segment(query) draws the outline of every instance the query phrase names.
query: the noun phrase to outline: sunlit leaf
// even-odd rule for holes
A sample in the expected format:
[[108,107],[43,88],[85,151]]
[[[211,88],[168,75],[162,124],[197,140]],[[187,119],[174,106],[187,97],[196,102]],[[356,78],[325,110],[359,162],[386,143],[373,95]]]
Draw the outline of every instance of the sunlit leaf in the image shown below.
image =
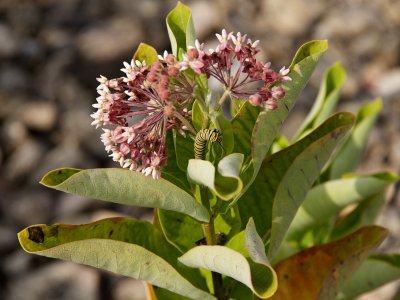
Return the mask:
[[145,61],[147,65],[151,65],[152,64],[158,60],[158,55],[156,49],[149,45],[144,43],[140,43],[139,46],[134,55],[133,58],[135,61],[137,60],[141,62]]
[[239,175],[243,161],[243,154],[237,153],[232,153],[218,162],[218,172],[216,172],[214,165],[209,161],[198,159],[193,159],[189,160],[188,171],[188,176],[193,182],[207,187],[223,200],[229,200],[240,193],[243,185]]
[[335,300],[351,300],[362,294],[370,291],[395,280],[400,280],[400,254],[395,254],[389,255],[385,254],[371,255],[367,260],[363,262],[359,268],[353,273]]
[[361,107],[356,117],[356,123],[349,137],[341,148],[337,153],[332,161],[330,168],[327,171],[330,179],[334,179],[338,178],[345,173],[353,171],[362,158],[362,154],[365,146],[368,140],[368,137],[377,119],[379,113],[382,107],[382,100],[378,98],[373,101],[368,103]]
[[173,54],[181,58],[183,53],[187,52],[187,47],[191,45],[193,46],[195,41],[195,32],[192,17],[191,9],[187,6],[178,1],[176,7],[167,15],[166,21],[169,37],[171,42],[171,46]]
[[334,115],[308,135],[294,144],[266,158],[256,179],[249,189],[238,203],[242,222],[246,222],[248,218],[253,217],[260,235],[271,235],[268,255],[271,259],[275,255],[290,224],[307,193],[319,175],[321,170],[336,146],[353,124],[354,116],[349,113],[340,113]]
[[302,135],[307,132],[321,124],[326,119],[333,113],[340,95],[340,92],[346,78],[346,73],[343,67],[340,63],[335,63],[325,72],[316,101],[315,101],[313,106],[297,133],[294,140],[296,140]]
[[276,275],[266,256],[263,243],[255,228],[254,222],[250,220],[244,233],[239,235],[235,242],[239,247],[238,251],[228,247],[220,246],[199,246],[192,249],[179,258],[179,261],[190,267],[197,268],[201,268],[222,274],[232,278],[244,284],[252,290],[257,296],[265,299],[271,297],[277,288],[277,284]]
[[212,296],[198,287],[205,288],[205,284],[197,271],[184,267],[177,263],[178,252],[170,245],[166,241],[158,230],[148,222],[125,218],[115,218],[102,220],[94,223],[83,225],[64,225],[58,224],[50,226],[41,224],[28,227],[18,234],[19,240],[25,251],[39,255],[67,260],[91,266],[145,281],[188,297],[199,299],[216,299]]
[[138,172],[120,168],[120,169],[109,168],[105,169],[92,169],[84,170],[64,168],[51,171],[42,178],[41,183],[47,187],[66,192],[78,195],[116,203],[146,207],[162,208],[168,210],[184,213],[200,221],[207,222],[209,219],[209,215],[206,209],[201,205],[189,194],[166,180],[162,179],[155,180]]
[[299,209],[289,228],[287,235],[287,239],[297,239],[300,235],[313,226],[317,226],[328,219],[334,216],[345,207],[350,204],[358,203],[384,190],[388,185],[400,179],[395,173],[383,173],[360,176],[355,176],[347,178],[329,181],[316,186],[309,191],[303,203]]
[[239,113],[232,121],[232,126],[234,133],[235,143],[233,151],[242,153],[246,155],[251,152],[252,162],[252,172],[251,176],[242,192],[232,203],[232,205],[245,193],[255,179],[261,167],[263,161],[271,145],[278,134],[283,122],[295,104],[296,100],[307,83],[317,64],[322,56],[328,48],[328,44],[326,40],[318,40],[309,42],[301,46],[297,52],[290,66],[290,71],[289,75],[293,80],[284,84],[286,94],[284,98],[279,101],[278,109],[271,111],[263,111],[258,114],[258,108],[251,107],[248,102],[243,105]]

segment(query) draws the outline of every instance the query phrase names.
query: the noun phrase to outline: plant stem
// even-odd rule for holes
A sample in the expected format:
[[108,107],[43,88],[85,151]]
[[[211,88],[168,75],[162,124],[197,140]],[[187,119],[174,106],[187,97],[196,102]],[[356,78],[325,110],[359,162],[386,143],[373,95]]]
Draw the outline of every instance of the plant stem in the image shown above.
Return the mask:
[[185,125],[192,134],[196,135],[197,133],[196,131],[190,123],[191,122],[189,122],[180,114],[176,111],[173,112],[173,113],[175,117],[179,119],[182,123],[183,124]]
[[[209,223],[203,223],[202,226],[203,232],[206,239],[207,245],[216,245],[216,237],[214,223],[214,216],[212,213]],[[222,279],[222,275],[216,272],[212,272],[212,278],[214,290],[214,295],[220,300],[226,299],[223,291]],[[201,186],[200,189],[201,201],[204,206],[208,208],[210,207],[208,196],[208,192],[206,187]]]

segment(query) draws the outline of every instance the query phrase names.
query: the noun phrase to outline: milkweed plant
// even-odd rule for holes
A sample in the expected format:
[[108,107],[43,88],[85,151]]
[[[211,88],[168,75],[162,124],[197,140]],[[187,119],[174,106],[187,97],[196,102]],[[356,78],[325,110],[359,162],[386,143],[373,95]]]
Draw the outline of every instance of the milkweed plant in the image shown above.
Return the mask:
[[[166,18],[172,51],[159,56],[151,45],[140,44],[131,62],[124,62],[121,77],[110,79],[100,75],[92,125],[102,129],[101,140],[110,156],[122,168],[87,169],[61,168],[48,172],[40,182],[47,187],[73,194],[121,204],[154,208],[153,223],[131,218],[111,218],[84,225],[33,225],[19,232],[19,240],[24,250],[30,253],[72,261],[142,280],[147,282],[148,299],[277,299],[282,300],[351,299],[400,277],[400,254],[373,253],[389,233],[386,229],[373,224],[384,201],[386,189],[400,177],[389,172],[359,175],[351,173],[361,159],[363,149],[382,105],[380,98],[364,104],[356,115],[346,112],[333,113],[345,78],[345,71],[339,63],[332,65],[323,76],[318,96],[310,112],[291,141],[279,132],[282,125],[328,46],[324,39],[307,42],[298,49],[290,66],[275,69],[271,63],[262,61],[257,56],[260,42],[249,40],[245,34],[221,31],[216,49],[205,50],[205,45],[196,40],[190,8],[179,2]],[[215,91],[209,86],[220,86]]]

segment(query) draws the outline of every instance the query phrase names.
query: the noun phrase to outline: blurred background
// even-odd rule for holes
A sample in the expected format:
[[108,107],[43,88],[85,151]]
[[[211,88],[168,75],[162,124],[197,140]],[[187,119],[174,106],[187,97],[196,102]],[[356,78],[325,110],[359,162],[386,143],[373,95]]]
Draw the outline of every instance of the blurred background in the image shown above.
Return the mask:
[[[98,300],[134,300],[145,299],[141,283],[136,281],[86,267],[27,254],[20,249],[16,233],[30,224],[60,222],[78,224],[113,215],[127,215],[139,218],[150,218],[149,210],[119,206],[49,190],[37,183],[48,170],[60,167],[93,168],[118,166],[108,158],[99,138],[101,131],[90,126],[97,85],[95,78],[101,74],[110,78],[121,76],[122,62],[130,60],[138,44],[143,41],[154,46],[161,53],[170,47],[164,17],[176,5],[176,1],[154,0],[141,1],[117,0],[40,0],[34,1],[12,0],[0,0],[0,298],[6,300]],[[383,97],[384,107],[371,137],[359,172],[389,170],[400,172],[400,0],[330,0],[310,1],[304,0],[186,1],[192,9],[198,38],[210,46],[216,41],[214,34],[223,28],[248,34],[252,40],[261,39],[262,59],[272,62],[275,68],[289,64],[297,48],[310,39],[329,39],[330,47],[284,128],[289,137],[301,122],[314,101],[320,80],[325,68],[339,60],[349,72],[339,109],[355,112],[361,104],[378,96]],[[382,246],[385,251],[400,251],[400,195],[398,184],[389,191],[386,206],[378,222],[390,229],[393,235]],[[365,299],[399,299],[400,295],[398,285],[393,284]]]

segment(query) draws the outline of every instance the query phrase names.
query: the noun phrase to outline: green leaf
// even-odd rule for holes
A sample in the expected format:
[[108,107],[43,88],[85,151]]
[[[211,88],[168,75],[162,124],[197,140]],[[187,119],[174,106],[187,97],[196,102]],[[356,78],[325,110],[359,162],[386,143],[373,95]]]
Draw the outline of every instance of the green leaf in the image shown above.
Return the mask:
[[307,136],[289,147],[266,158],[256,179],[249,189],[238,203],[242,218],[242,222],[246,222],[249,217],[253,217],[260,234],[265,237],[270,232],[271,236],[268,256],[271,258],[275,255],[290,224],[307,193],[319,175],[320,171],[340,140],[351,127],[354,121],[354,116],[349,113],[338,113],[331,117]]
[[204,120],[204,113],[205,115],[203,108],[200,103],[199,100],[195,100],[192,106],[192,119],[193,127],[197,130],[195,131],[199,131],[202,129]]
[[[167,240],[181,252],[184,253],[199,244],[202,239],[203,241],[204,235],[202,229],[201,224],[186,215],[180,213],[158,209],[158,219],[163,233]],[[218,214],[214,220],[215,232],[225,234],[227,238],[234,235],[241,230],[240,227],[240,217],[237,211],[231,209],[225,214]]]
[[244,154],[245,158],[251,154],[251,140],[253,129],[255,125],[258,116],[260,112],[259,108],[251,105],[247,100],[241,107],[238,114],[232,119],[232,128],[234,136],[234,145],[233,152],[240,153]]
[[337,102],[339,98],[341,89],[345,81],[346,77],[346,73],[343,67],[340,63],[335,63],[326,71],[320,87],[320,89],[316,100],[313,106],[308,115],[295,136],[296,138],[293,140],[297,140],[300,136],[314,128],[320,125],[328,116],[332,114],[336,107]]
[[223,116],[222,112],[213,112],[210,116],[211,119],[216,128],[222,135],[222,145],[224,150],[224,154],[227,155],[227,154],[231,154],[234,147],[234,135],[232,127],[231,122]]
[[253,220],[249,220],[244,234],[239,234],[239,238],[236,239],[236,243],[239,244],[240,252],[227,247],[221,246],[199,246],[192,249],[179,258],[179,261],[190,267],[197,268],[201,268],[222,274],[232,278],[244,284],[252,290],[258,297],[265,298],[271,297],[277,289],[277,284],[276,275],[266,256],[263,243],[256,230]]
[[184,213],[200,221],[205,222],[209,221],[209,215],[206,209],[200,204],[189,194],[166,180],[162,179],[155,180],[138,172],[122,169],[106,168],[108,169],[93,169],[83,170],[64,168],[51,171],[44,176],[40,183],[50,188],[78,195],[121,204],[160,208]]
[[276,137],[276,138],[270,149],[270,154],[273,154],[288,147],[290,144],[288,140],[284,135],[280,134]]
[[377,255],[372,255],[365,261],[362,264],[349,279],[344,287],[341,291],[336,299],[339,300],[351,300],[362,294],[386,284],[392,281],[400,279],[400,254],[394,254],[390,255],[384,254]]
[[[241,193],[231,204],[232,205],[243,195],[255,179],[259,171],[263,161],[271,145],[278,134],[283,122],[286,118],[309,79],[321,57],[328,48],[328,44],[326,40],[318,40],[309,42],[301,46],[297,52],[290,67],[290,72],[288,75],[293,80],[284,84],[284,88],[286,93],[284,98],[279,101],[278,109],[271,111],[263,111],[258,114],[259,110],[253,107],[248,103],[243,105],[237,117],[232,120],[232,126],[235,136],[235,140],[234,151],[242,153],[246,155],[251,151],[253,172],[250,179]],[[258,115],[257,120],[253,118]]]
[[318,226],[341,211],[345,207],[351,204],[358,203],[385,190],[387,186],[400,179],[395,173],[383,173],[359,176],[329,181],[323,184],[317,185],[310,190],[292,222],[288,231],[287,236],[289,240],[297,239],[309,228]]
[[144,43],[140,43],[139,46],[134,55],[133,58],[135,61],[137,60],[141,62],[145,61],[147,65],[150,65],[157,61],[158,61],[158,55],[156,49],[149,45]]
[[382,107],[382,100],[379,98],[362,106],[357,115],[355,125],[348,139],[337,153],[334,158],[330,167],[328,170],[330,179],[334,179],[339,178],[342,174],[353,171],[353,170],[358,164],[362,158],[362,153],[367,142],[370,133],[376,121],[378,115]]
[[196,243],[204,237],[202,229],[200,224],[196,221],[186,215],[172,211],[163,210],[159,209],[157,211],[160,224],[165,237],[169,242],[173,245],[182,253],[187,251],[196,246]]
[[25,229],[18,234],[19,240],[25,251],[39,255],[61,259],[92,266],[145,281],[185,296],[200,299],[216,299],[196,286],[201,284],[204,289],[206,284],[201,280],[198,272],[181,266],[177,262],[178,253],[173,247],[169,245],[158,230],[148,222],[125,218],[114,218],[99,221],[94,223],[83,225],[64,225],[58,224],[50,226],[41,224],[32,226]]
[[312,247],[286,259],[275,266],[278,277],[279,286],[277,291],[271,299],[276,300],[307,300],[314,299],[333,300],[346,282],[352,273],[360,264],[384,239],[388,234],[387,230],[378,226],[367,226],[340,240]]
[[183,170],[179,168],[176,156],[177,156],[175,149],[174,142],[173,134],[171,131],[167,131],[166,141],[166,145],[168,157],[167,164],[161,170],[162,174],[162,178],[167,180],[189,193],[191,193],[190,183],[187,181],[186,169]]
[[173,135],[174,139],[174,146],[176,157],[176,161],[178,166],[182,171],[186,172],[188,165],[190,159],[193,159],[194,155],[194,140],[190,137],[188,136],[184,137],[180,134],[178,132],[174,131]]
[[362,202],[358,204],[356,208],[347,215],[337,220],[336,223],[331,231],[330,238],[332,240],[340,238],[366,225],[371,225],[375,223],[385,201],[386,190],[382,190],[382,191],[363,200]]
[[195,32],[192,17],[191,9],[187,6],[178,1],[176,7],[167,15],[166,22],[169,36],[171,43],[171,47],[174,55],[181,58],[183,53],[187,52],[187,46],[193,46],[195,41]]
[[239,153],[233,153],[224,157],[218,164],[218,172],[216,172],[214,165],[209,161],[198,159],[190,159],[187,172],[189,179],[195,183],[196,183],[207,187],[223,200],[229,200],[238,194],[239,194],[242,189],[243,184],[239,176],[240,171],[243,163],[243,154]]

